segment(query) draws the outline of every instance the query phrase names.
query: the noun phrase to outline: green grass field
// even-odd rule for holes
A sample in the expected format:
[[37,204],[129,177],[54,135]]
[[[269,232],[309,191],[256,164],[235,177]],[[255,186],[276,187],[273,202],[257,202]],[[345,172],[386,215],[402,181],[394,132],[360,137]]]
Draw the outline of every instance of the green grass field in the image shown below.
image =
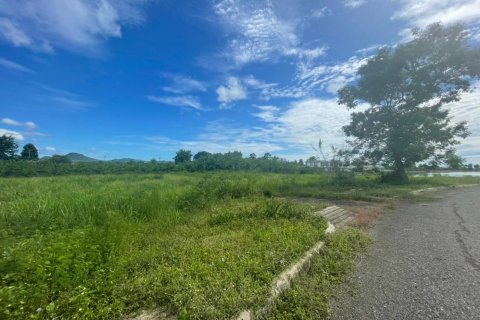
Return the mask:
[[[250,173],[210,173],[186,174],[179,173],[159,175],[119,175],[0,179],[0,246],[2,254],[0,261],[0,318],[15,319],[102,319],[121,318],[146,310],[160,308],[183,319],[223,319],[232,317],[242,310],[259,307],[267,300],[272,280],[317,241],[324,239],[325,221],[310,214],[323,206],[321,202],[315,206],[295,204],[288,199],[300,196],[327,199],[353,199],[375,201],[409,197],[411,189],[462,183],[480,183],[479,178],[414,178],[410,186],[392,186],[379,184],[377,177],[366,175],[347,181],[327,175],[305,175]],[[331,275],[321,281],[336,282],[336,275],[348,270],[355,253],[366,242],[357,234],[326,240],[330,245],[323,260],[321,255],[308,272]],[[307,295],[316,290],[324,303],[328,291],[323,283],[293,287]],[[275,309],[288,318],[287,302],[302,295],[289,290]],[[327,310],[305,306],[300,310],[289,311],[313,317]],[[340,259],[335,264],[328,252]]]

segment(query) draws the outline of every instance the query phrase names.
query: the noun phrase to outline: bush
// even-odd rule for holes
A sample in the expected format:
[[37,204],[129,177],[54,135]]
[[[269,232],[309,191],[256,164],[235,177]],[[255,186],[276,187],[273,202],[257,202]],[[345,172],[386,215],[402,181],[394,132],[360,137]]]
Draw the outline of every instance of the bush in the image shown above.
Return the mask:
[[336,170],[332,178],[332,184],[338,186],[352,186],[356,184],[355,175],[355,173],[353,172],[340,170]]

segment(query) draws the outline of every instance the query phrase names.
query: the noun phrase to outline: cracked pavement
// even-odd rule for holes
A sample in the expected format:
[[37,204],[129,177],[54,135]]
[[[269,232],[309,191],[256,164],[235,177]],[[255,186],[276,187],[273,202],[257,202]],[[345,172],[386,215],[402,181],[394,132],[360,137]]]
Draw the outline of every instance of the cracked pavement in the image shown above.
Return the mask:
[[395,212],[386,214],[377,222],[373,232],[375,242],[364,257],[360,260],[350,281],[341,287],[336,299],[332,303],[332,319],[480,319],[480,188],[462,188],[439,192],[443,199],[431,202],[402,204]]

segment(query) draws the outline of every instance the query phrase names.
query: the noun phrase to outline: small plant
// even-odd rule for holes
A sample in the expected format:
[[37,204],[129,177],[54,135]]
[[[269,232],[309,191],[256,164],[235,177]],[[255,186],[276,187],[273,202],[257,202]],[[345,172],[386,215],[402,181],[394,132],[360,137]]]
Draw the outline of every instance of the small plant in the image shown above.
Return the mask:
[[271,190],[264,190],[263,192],[263,196],[267,198],[272,198],[273,194]]

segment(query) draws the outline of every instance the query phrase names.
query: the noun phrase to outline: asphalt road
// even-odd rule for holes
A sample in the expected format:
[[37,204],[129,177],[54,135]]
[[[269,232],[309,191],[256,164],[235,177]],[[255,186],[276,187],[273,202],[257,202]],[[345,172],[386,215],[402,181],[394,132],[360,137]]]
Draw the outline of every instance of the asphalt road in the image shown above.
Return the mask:
[[460,188],[439,193],[444,199],[432,202],[404,204],[394,212],[385,214],[377,223],[373,232],[375,242],[359,262],[350,282],[341,288],[338,296],[334,302],[332,319],[448,319],[456,320],[469,319],[480,319],[480,188]]

